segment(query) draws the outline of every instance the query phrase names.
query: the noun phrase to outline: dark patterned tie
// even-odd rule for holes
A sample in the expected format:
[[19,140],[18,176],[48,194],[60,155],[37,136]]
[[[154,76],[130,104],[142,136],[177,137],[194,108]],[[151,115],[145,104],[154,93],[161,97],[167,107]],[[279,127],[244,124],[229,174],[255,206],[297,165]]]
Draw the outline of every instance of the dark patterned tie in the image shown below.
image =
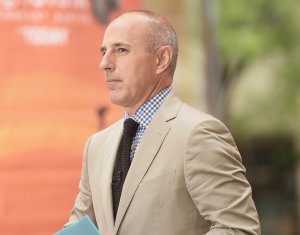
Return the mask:
[[125,120],[124,124],[123,135],[120,142],[117,153],[115,164],[112,181],[112,192],[113,202],[114,218],[116,218],[116,216],[117,212],[122,191],[123,185],[129,169],[131,161],[130,160],[131,147],[133,139],[136,134],[138,127],[139,124],[132,119],[131,120],[130,118]]

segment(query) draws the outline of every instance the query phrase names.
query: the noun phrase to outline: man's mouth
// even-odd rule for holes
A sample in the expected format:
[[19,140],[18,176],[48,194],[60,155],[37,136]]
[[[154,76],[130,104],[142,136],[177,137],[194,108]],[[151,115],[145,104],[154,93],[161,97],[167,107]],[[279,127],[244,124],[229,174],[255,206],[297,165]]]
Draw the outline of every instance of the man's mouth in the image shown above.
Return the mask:
[[120,79],[107,79],[106,82],[107,88],[110,89],[115,89],[118,84],[122,82]]

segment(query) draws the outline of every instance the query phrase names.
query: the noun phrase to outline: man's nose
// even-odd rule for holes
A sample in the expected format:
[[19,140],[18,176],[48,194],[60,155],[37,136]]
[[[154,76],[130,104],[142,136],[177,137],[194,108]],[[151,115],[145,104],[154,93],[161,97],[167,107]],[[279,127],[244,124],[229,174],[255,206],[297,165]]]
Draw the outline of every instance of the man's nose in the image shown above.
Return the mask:
[[113,71],[115,68],[115,63],[113,57],[110,53],[106,52],[103,56],[100,63],[100,69],[104,70],[105,71]]

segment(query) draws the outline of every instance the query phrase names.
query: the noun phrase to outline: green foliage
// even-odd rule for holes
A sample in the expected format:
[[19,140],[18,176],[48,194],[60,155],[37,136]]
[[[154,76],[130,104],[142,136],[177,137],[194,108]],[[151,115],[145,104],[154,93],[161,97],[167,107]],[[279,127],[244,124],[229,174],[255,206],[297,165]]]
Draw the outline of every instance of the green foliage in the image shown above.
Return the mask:
[[234,61],[237,59],[242,59],[246,64],[250,63],[258,57],[265,56],[263,55],[277,51],[285,53],[294,49],[298,44],[300,33],[299,28],[299,24],[297,20],[299,13],[299,5],[296,0],[238,0],[221,0],[219,3],[219,25],[218,34],[220,45],[221,54],[224,61]]
[[[240,73],[250,66],[259,62],[268,66],[271,71],[272,78],[261,77],[260,79],[273,81],[265,91],[259,93],[248,86],[250,96],[243,95],[236,98],[245,100],[244,107],[239,113],[230,113],[228,123],[236,123],[231,126],[238,129],[259,132],[269,131],[270,132],[281,132],[285,130],[296,133],[293,123],[297,123],[299,118],[300,108],[300,19],[300,5],[298,0],[219,0],[218,36],[222,70],[228,66],[232,70],[239,69],[238,73],[230,73],[239,78]],[[267,61],[279,59],[280,63],[275,63],[272,67]],[[236,64],[243,64],[242,68],[237,68]],[[226,80],[233,81],[232,77]]]

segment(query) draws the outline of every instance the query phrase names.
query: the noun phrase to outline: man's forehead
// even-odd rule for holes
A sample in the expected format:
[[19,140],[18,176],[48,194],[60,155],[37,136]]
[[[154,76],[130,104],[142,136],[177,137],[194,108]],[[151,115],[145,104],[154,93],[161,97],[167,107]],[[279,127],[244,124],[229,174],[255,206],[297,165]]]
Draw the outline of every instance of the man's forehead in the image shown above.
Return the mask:
[[[125,31],[123,33],[117,30],[118,31],[109,31],[105,32],[102,42],[102,47],[111,47],[126,46],[124,45],[129,46],[133,43],[134,39],[128,38],[128,36]],[[130,37],[130,34],[129,35]]]

